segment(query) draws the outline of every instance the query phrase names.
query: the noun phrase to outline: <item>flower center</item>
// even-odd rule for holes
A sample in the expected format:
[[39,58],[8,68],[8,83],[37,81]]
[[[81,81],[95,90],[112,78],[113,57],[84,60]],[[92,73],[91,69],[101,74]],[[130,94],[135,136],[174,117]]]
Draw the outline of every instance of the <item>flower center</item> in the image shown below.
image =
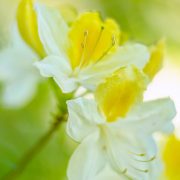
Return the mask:
[[108,54],[114,51],[115,51],[118,46],[119,42],[119,38],[120,34],[118,25],[112,20],[108,19],[104,22],[103,23],[101,19],[98,14],[99,13],[85,13],[81,15],[77,21],[75,21],[69,33],[69,38],[71,46],[70,47],[68,52],[70,57],[71,63],[73,69],[77,67],[81,68],[89,65],[93,63],[96,63],[101,60]]

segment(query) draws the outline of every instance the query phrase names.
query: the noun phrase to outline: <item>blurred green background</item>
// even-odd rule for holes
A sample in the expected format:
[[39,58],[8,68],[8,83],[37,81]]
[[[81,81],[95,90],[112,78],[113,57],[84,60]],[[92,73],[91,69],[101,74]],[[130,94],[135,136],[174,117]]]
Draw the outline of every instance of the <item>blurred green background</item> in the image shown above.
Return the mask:
[[[71,4],[81,11],[90,10],[97,10],[101,12],[104,17],[111,17],[117,20],[122,30],[128,33],[131,39],[145,43],[149,45],[155,42],[160,38],[165,37],[167,42],[167,50],[165,68],[161,74],[154,81],[150,89],[152,92],[148,93],[147,98],[153,98],[159,95],[170,95],[175,101],[178,113],[175,123],[178,129],[180,125],[179,121],[180,95],[180,49],[180,0],[90,0],[65,0],[67,1],[50,0],[51,2],[59,4],[69,3]],[[0,110],[0,177],[8,172],[25,152],[46,132],[51,124],[51,119],[50,112],[53,112],[55,106],[53,100],[54,98],[48,84],[45,82],[40,85],[36,96],[28,106],[22,109],[12,110],[1,107]],[[63,126],[59,130],[39,155],[37,155],[18,179],[25,180],[61,180],[66,179],[65,175],[67,163],[70,155],[73,149],[69,138],[65,135]],[[0,0],[0,47],[2,47],[6,44],[8,37],[8,30],[15,17],[15,9],[18,4],[18,0]]]

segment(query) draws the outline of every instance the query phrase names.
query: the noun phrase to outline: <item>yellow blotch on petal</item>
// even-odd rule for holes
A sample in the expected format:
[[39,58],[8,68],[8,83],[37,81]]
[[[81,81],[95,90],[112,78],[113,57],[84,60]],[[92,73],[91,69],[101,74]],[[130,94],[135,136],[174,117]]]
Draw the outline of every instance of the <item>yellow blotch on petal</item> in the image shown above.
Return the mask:
[[150,60],[149,61],[146,66],[145,65],[144,71],[149,77],[152,80],[154,77],[162,67],[163,63],[164,54],[165,44],[163,40],[159,41],[156,45],[152,47],[151,52]]
[[180,178],[180,139],[178,139],[174,135],[169,138],[164,150],[163,157],[165,168],[165,174],[167,178],[167,179],[172,180],[179,180]]
[[69,33],[69,37],[71,46],[69,49],[69,54],[71,61],[72,68],[81,67],[79,68],[84,67],[92,63],[95,63],[101,60],[105,55],[114,51],[115,51],[119,44],[120,32],[119,28],[115,21],[111,19],[107,19],[103,22],[98,13],[94,12],[87,12],[89,13],[84,13],[80,15],[80,16],[73,24],[71,29]]
[[143,96],[143,93],[146,88],[147,82],[147,77],[140,71],[137,68],[133,67],[129,67],[125,68],[122,68],[112,75],[112,77],[107,78],[105,82],[98,86],[97,91],[96,89],[95,96],[97,101],[100,108],[106,117],[107,121],[112,122],[116,120],[117,118],[121,117],[125,117],[125,116],[129,110],[133,107],[133,105],[142,100]]
[[28,44],[42,57],[46,55],[45,54],[44,49],[39,37],[38,32],[38,27],[36,14],[34,8],[34,4],[33,6],[34,1],[32,0],[22,0],[19,5],[18,8],[17,13],[17,17],[18,27],[21,34],[23,38],[26,42]]

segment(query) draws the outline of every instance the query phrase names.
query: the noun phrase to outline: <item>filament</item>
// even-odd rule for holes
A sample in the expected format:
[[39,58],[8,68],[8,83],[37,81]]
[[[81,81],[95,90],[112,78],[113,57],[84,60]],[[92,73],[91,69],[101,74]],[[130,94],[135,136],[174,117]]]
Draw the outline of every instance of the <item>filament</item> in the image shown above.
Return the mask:
[[147,169],[139,169],[131,165],[131,167],[140,172],[147,173],[150,171]]
[[102,55],[96,62],[97,63],[98,62],[105,57],[112,48],[116,45],[115,36],[113,34],[112,38],[112,42],[110,46]]
[[140,160],[134,159],[135,161],[144,162],[150,162],[154,160],[155,160],[156,157],[154,156],[149,159],[147,160]]
[[80,68],[83,64],[85,59],[86,58],[84,58],[87,45],[87,42],[88,32],[86,29],[84,32],[84,38],[82,43],[81,44],[82,51],[81,58],[79,65]]

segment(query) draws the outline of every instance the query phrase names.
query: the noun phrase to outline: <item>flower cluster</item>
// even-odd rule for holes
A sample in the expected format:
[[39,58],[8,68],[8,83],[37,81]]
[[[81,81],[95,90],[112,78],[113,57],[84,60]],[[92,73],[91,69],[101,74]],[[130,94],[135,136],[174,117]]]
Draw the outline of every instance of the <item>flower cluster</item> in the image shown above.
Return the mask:
[[[76,180],[127,179],[150,180],[158,178],[161,168],[157,154],[157,149],[155,141],[152,134],[156,132],[170,133],[174,129],[171,121],[176,114],[174,104],[170,98],[159,99],[146,102],[143,101],[143,94],[149,84],[162,65],[164,45],[162,41],[149,48],[142,44],[128,41],[123,41],[123,33],[116,22],[111,19],[102,19],[97,12],[84,12],[77,15],[72,23],[68,23],[58,8],[52,7],[29,0],[22,0],[17,10],[17,20],[13,30],[12,43],[0,53],[0,79],[4,85],[4,93],[3,95],[4,103],[11,106],[22,105],[30,99],[34,93],[37,83],[42,79],[37,72],[38,69],[42,76],[48,78],[53,78],[63,93],[72,93],[74,98],[67,101],[67,109],[68,113],[67,130],[68,135],[79,144],[71,158],[68,166],[67,175],[69,180]],[[87,92],[87,96],[80,93],[80,97],[75,96],[77,92],[83,88]],[[15,90],[16,96],[11,92]]]

